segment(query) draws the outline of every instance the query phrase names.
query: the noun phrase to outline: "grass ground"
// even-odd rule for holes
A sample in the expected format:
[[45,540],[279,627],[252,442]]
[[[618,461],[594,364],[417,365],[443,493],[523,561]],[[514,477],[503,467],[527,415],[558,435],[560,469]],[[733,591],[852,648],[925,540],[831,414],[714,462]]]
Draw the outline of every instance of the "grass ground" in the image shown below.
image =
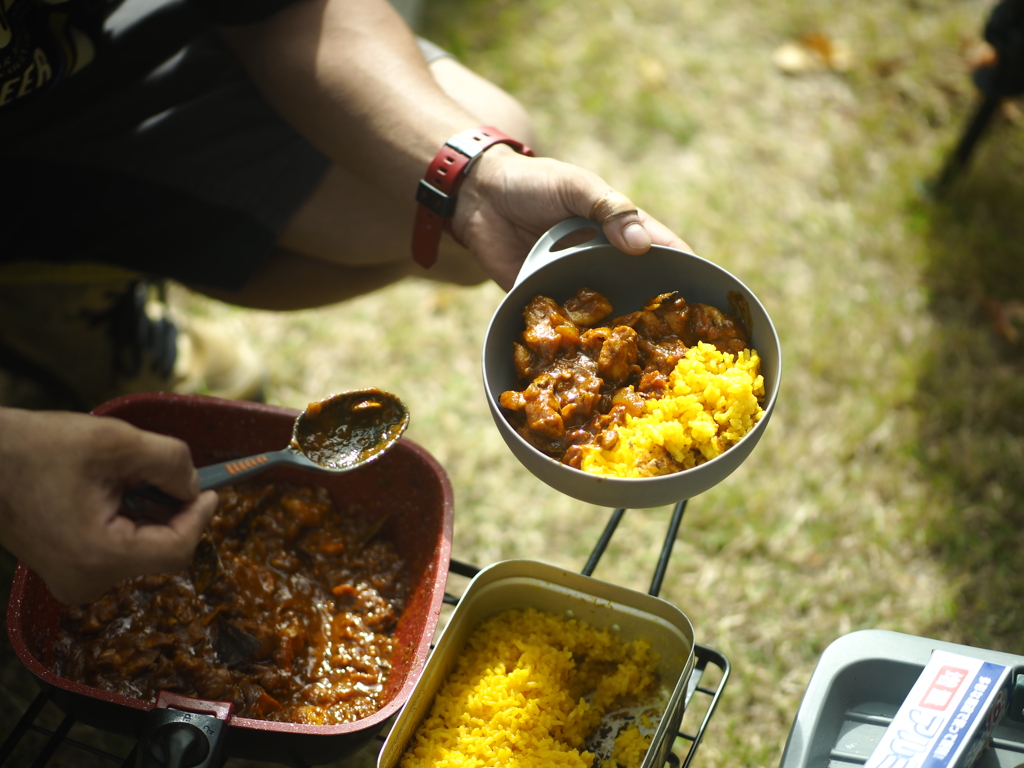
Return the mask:
[[[999,114],[967,170],[941,202],[923,193],[956,141],[977,100],[969,74],[991,3],[978,1],[882,0],[872,3],[704,0],[429,0],[421,31],[520,98],[536,117],[546,153],[596,170],[684,237],[696,252],[737,274],[767,306],[782,340],[784,368],[781,398],[764,438],[745,465],[721,485],[690,501],[661,594],[690,616],[699,642],[724,652],[734,673],[694,764],[701,766],[777,766],[804,688],[820,653],[837,637],[862,628],[881,628],[1024,654],[1024,583],[1018,570],[1024,551],[1024,215],[1024,124],[1014,103]],[[495,286],[456,289],[409,282],[336,308],[288,314],[251,313],[180,294],[183,307],[237,325],[262,351],[271,372],[269,401],[297,407],[335,390],[373,385],[401,393],[414,413],[409,435],[437,456],[450,474],[456,493],[455,558],[479,564],[521,556],[581,569],[605,521],[605,511],[558,495],[524,471],[502,443],[487,412],[478,373],[482,334],[502,295]],[[595,576],[646,591],[671,509],[631,510]],[[832,56],[835,67],[785,73],[774,60],[781,46],[803,41]]]

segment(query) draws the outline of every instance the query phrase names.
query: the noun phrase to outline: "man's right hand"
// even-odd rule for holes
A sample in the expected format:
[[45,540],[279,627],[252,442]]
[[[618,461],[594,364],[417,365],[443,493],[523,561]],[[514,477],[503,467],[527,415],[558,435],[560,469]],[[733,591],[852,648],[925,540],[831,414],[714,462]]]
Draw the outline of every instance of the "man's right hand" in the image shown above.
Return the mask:
[[[0,408],[0,543],[32,568],[47,584],[54,596],[68,604],[80,604],[96,598],[116,583],[134,575],[179,571],[188,565],[195,547],[217,506],[216,492],[200,492],[200,483],[187,445],[178,439],[147,432],[118,419],[65,412],[50,412]],[[144,481],[183,501],[182,509],[166,524],[137,523],[120,514],[123,494],[127,489]]]

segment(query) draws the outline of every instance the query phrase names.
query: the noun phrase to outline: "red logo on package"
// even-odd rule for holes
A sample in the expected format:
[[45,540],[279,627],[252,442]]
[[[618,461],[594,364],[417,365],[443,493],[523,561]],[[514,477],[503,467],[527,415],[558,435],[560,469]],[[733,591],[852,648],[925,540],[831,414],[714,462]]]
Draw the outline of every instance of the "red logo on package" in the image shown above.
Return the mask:
[[969,670],[951,666],[942,666],[939,670],[931,685],[925,692],[919,706],[935,710],[945,710],[954,699],[957,691],[969,674]]

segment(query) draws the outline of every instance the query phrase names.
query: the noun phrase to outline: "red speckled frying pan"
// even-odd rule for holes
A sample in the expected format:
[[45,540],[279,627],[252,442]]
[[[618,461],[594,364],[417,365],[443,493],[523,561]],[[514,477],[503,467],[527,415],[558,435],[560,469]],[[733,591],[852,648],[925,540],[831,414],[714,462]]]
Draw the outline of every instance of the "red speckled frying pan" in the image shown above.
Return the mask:
[[[7,617],[9,638],[21,661],[53,695],[53,700],[83,723],[140,738],[151,726],[151,711],[163,709],[199,713],[198,717],[185,713],[183,720],[214,718],[223,731],[223,756],[293,764],[320,764],[353,754],[372,740],[391,716],[401,709],[422,672],[442,604],[450,556],[453,521],[452,486],[442,468],[423,448],[404,438],[376,462],[342,475],[328,475],[287,467],[267,471],[267,481],[325,486],[335,500],[372,519],[388,514],[380,534],[389,537],[410,571],[410,597],[396,629],[396,650],[381,707],[375,714],[348,724],[325,726],[283,723],[230,716],[230,705],[171,695],[157,703],[105,692],[64,678],[51,672],[61,606],[38,576],[20,562],[15,574]],[[201,466],[276,449],[288,442],[298,411],[285,408],[205,397],[157,393],[124,396],[98,407],[94,414],[119,418],[146,429],[184,439],[191,448],[195,465]]]

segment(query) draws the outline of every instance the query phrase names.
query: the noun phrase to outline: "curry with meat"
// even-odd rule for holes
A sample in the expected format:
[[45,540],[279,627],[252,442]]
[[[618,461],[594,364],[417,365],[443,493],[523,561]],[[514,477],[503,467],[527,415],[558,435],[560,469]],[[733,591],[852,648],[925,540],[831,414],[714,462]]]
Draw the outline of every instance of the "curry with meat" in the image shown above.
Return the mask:
[[408,592],[404,564],[380,530],[383,520],[369,521],[338,512],[323,488],[279,486],[255,482],[219,490],[220,505],[187,573],[128,579],[89,606],[63,609],[54,671],[66,678],[104,690],[153,701],[161,689],[234,704],[235,716],[302,723],[333,724],[355,721],[376,712],[390,668],[394,630]]
[[619,436],[615,427],[624,425],[627,415],[640,416],[645,400],[662,397],[669,387],[669,377],[688,349],[702,342],[734,355],[751,347],[747,330],[738,318],[702,302],[690,304],[677,292],[664,293],[647,300],[639,310],[605,321],[614,312],[611,303],[602,294],[584,287],[563,304],[542,295],[535,296],[524,309],[525,328],[512,353],[520,389],[503,392],[499,399],[513,426],[532,446],[570,466],[580,469],[585,445],[610,449]]

